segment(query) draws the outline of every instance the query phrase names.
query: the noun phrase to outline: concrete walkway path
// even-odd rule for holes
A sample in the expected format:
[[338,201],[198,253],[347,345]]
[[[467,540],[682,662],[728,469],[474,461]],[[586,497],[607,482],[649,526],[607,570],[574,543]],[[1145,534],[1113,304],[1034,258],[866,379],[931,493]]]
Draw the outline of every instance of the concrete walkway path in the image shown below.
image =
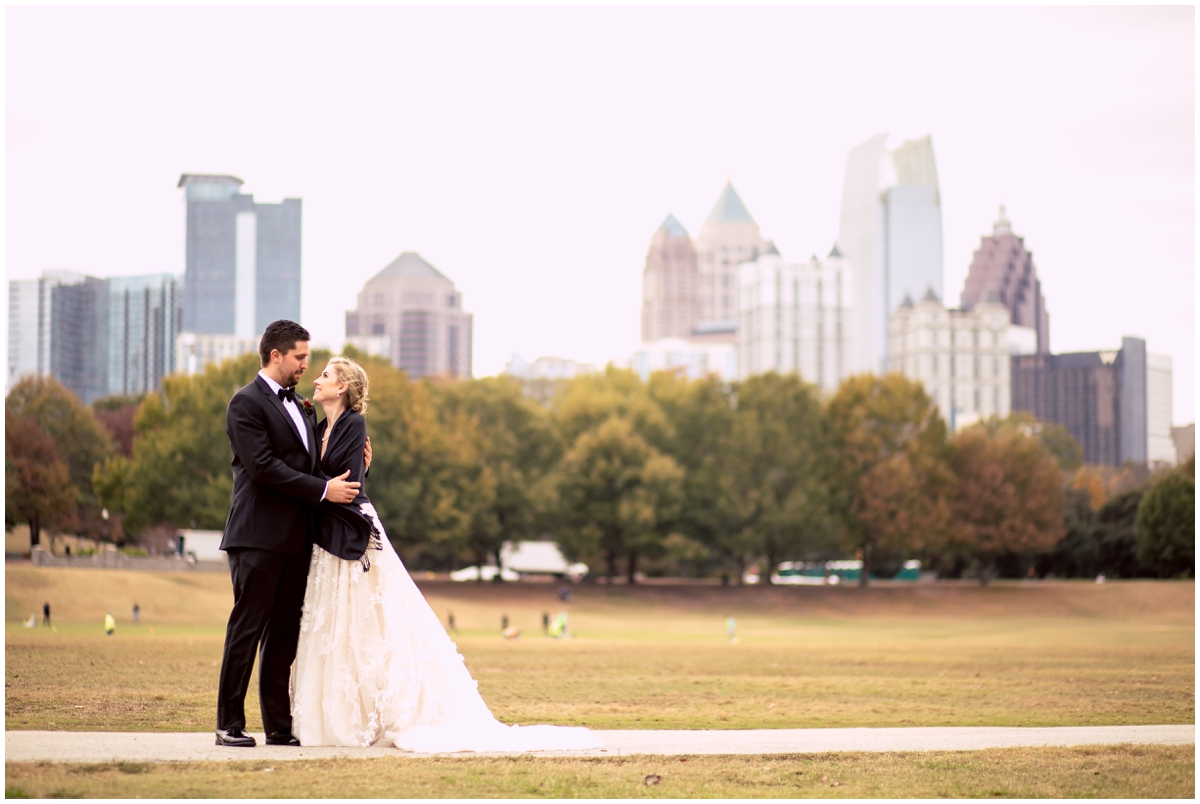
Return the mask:
[[[606,748],[588,751],[536,753],[545,756],[586,756],[814,753],[836,751],[949,751],[1010,747],[1096,745],[1121,743],[1195,745],[1195,725],[1152,725],[1148,726],[1052,727],[1041,728],[1001,727],[861,728],[749,730],[624,730],[596,731]],[[288,760],[414,756],[389,748],[287,747],[265,746],[262,734],[255,735],[260,745],[252,749],[217,747],[213,733],[127,733],[44,731],[6,731],[5,762],[48,761],[90,763],[122,761],[126,762]]]

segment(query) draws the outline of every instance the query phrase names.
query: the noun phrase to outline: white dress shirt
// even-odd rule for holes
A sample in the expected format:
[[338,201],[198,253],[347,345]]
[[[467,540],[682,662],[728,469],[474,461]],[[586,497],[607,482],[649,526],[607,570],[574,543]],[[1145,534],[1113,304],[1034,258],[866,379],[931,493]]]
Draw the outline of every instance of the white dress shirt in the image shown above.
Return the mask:
[[[303,418],[303,414],[296,403],[288,399],[282,399],[282,403],[295,425],[303,443],[307,450],[309,446],[306,427]],[[274,394],[278,395],[282,386],[272,378],[260,370],[259,376],[264,379]],[[325,500],[328,490],[328,480],[320,500]]]

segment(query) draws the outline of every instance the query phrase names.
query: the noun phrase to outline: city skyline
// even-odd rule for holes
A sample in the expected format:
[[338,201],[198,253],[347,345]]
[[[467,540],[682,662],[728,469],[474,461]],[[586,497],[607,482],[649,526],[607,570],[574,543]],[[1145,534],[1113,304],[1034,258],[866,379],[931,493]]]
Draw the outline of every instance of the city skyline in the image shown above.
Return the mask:
[[[532,359],[547,354],[602,364],[637,348],[646,244],[668,213],[696,234],[729,173],[755,220],[790,262],[827,253],[836,239],[842,180],[849,149],[886,130],[901,140],[932,134],[935,142],[944,238],[944,296],[957,298],[980,239],[990,233],[1000,204],[1036,259],[1057,353],[1102,349],[1130,334],[1175,359],[1175,422],[1194,419],[1194,13],[1192,9],[420,9],[8,9],[7,278],[32,279],[51,267],[100,276],[184,272],[184,231],[176,180],[184,172],[233,173],[259,201],[304,198],[302,320],[319,343],[340,344],[343,318],[364,282],[401,251],[417,251],[455,281],[475,313],[475,377],[499,373],[515,351]],[[182,61],[175,54],[203,41],[238,58]],[[791,58],[801,40],[808,64],[845,64],[819,78]],[[736,104],[746,112],[705,116],[700,108]],[[399,28],[408,31],[403,54],[386,44]],[[603,56],[616,45],[632,54],[618,66]],[[269,82],[243,81],[245,75],[272,75]],[[72,120],[91,119],[87,136]],[[325,57],[305,63],[315,45]]]

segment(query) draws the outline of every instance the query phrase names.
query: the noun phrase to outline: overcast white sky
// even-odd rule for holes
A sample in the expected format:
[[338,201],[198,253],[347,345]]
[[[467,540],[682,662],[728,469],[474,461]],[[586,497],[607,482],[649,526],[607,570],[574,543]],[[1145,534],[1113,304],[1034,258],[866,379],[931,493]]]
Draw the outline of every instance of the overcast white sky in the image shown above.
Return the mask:
[[345,317],[363,283],[403,250],[415,250],[455,281],[475,319],[474,372],[496,374],[515,350],[530,360],[546,353],[600,363],[630,353],[638,344],[642,270],[649,239],[668,212],[695,234],[728,175],[764,232],[788,258],[826,253],[835,238],[847,150],[878,132],[933,138],[942,190],[946,295],[956,304],[973,252],[1002,204],[1034,255],[1050,314],[1054,352],[1118,348],[1123,333],[1147,338],[1149,350],[1174,357],[1174,420],[1182,424],[1195,419],[1195,24],[1193,8],[339,8],[6,8],[5,258],[7,278],[30,278],[53,266],[104,276],[184,270],[181,172],[233,173],[260,202],[300,196],[303,202],[303,322],[320,342],[341,344]]

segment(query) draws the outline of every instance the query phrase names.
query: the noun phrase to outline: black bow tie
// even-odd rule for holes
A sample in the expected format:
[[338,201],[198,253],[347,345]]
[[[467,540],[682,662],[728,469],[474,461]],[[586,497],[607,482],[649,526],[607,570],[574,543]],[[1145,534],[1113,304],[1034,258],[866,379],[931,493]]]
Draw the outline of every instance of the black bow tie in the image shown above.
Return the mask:
[[279,397],[283,401],[290,401],[294,404],[296,401],[296,395],[294,389],[290,388],[280,388],[277,393]]

